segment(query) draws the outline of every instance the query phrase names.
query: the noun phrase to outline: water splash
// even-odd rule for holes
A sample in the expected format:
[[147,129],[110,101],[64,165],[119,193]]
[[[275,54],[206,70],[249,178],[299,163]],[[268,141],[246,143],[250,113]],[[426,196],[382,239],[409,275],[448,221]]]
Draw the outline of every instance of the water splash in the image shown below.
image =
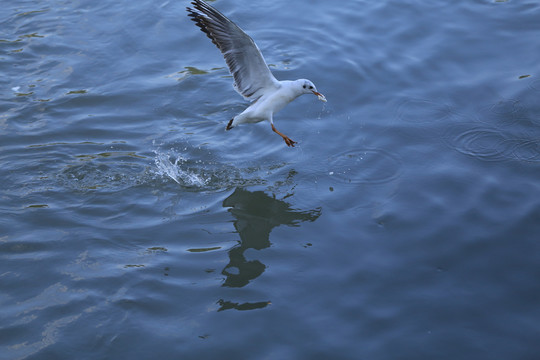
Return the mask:
[[157,168],[157,175],[166,176],[170,178],[180,185],[190,187],[203,187],[208,184],[210,178],[207,178],[202,174],[196,172],[188,167],[188,159],[187,159],[181,155],[177,154],[172,150],[166,153],[163,153],[158,150],[153,150],[156,156],[154,160]]

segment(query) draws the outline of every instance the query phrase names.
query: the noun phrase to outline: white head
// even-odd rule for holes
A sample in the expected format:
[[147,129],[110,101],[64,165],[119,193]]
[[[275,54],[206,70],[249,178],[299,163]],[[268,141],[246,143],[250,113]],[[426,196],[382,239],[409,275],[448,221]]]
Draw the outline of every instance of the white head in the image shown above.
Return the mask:
[[304,79],[300,79],[295,82],[298,84],[300,93],[303,94],[313,94],[317,96],[319,100],[326,102],[326,98],[322,94],[318,92],[315,86],[310,80]]

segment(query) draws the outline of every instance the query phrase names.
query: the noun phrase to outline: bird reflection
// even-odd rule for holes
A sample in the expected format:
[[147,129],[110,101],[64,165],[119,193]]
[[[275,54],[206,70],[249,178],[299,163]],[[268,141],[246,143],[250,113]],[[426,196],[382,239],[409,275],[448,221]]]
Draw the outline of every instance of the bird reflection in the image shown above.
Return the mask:
[[[266,266],[258,260],[247,260],[243,253],[249,249],[260,250],[271,246],[269,238],[271,230],[279,225],[298,226],[301,222],[314,221],[321,215],[321,208],[304,211],[292,209],[289,203],[270,196],[262,191],[249,191],[238,187],[223,203],[223,207],[229,208],[229,212],[235,217],[234,226],[240,237],[240,243],[227,252],[230,260],[221,273],[226,277],[223,286],[230,287],[242,287],[262,274],[265,270]],[[251,307],[249,303],[239,304],[221,300],[217,302],[223,307],[219,310],[234,308],[241,310],[246,310],[254,308],[260,308],[265,306],[270,302],[253,303]]]

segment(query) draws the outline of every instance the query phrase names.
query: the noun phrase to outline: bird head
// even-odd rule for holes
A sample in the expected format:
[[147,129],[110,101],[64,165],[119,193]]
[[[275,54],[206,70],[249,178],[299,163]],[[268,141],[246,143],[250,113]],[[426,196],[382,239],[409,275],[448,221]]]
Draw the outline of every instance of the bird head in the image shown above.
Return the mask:
[[303,94],[313,94],[317,96],[320,101],[326,102],[326,98],[322,94],[318,92],[314,84],[309,80],[305,79],[300,79],[302,80],[298,80],[300,86],[301,86],[302,90],[301,90]]

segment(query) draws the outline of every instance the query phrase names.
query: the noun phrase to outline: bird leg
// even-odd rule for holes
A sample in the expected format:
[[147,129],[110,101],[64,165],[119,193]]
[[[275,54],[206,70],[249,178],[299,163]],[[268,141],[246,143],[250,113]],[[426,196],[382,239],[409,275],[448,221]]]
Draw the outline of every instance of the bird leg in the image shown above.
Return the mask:
[[233,129],[231,128],[233,127],[232,124],[234,120],[234,118],[232,118],[228,123],[226,129],[227,130]]
[[272,130],[276,133],[281,136],[288,146],[290,146],[294,147],[294,144],[298,142],[296,142],[294,141],[287,136],[278,131],[273,124],[272,122],[271,124]]

